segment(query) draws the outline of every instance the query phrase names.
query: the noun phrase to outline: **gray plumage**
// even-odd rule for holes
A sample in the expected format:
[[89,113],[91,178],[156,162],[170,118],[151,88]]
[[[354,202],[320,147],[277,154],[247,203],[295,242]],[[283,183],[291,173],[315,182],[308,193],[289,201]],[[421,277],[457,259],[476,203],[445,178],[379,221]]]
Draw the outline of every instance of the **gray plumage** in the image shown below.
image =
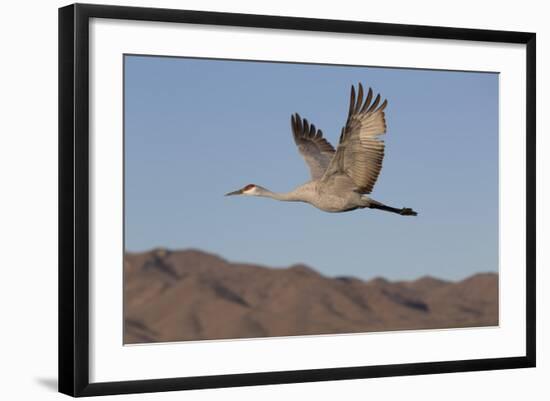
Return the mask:
[[380,104],[381,98],[379,94],[373,100],[373,92],[370,87],[364,100],[363,86],[359,83],[357,94],[353,85],[351,90],[349,110],[345,126],[342,129],[337,150],[323,137],[323,132],[297,113],[291,116],[291,127],[294,140],[311,173],[311,180],[287,193],[276,193],[257,185],[250,184],[236,191],[231,192],[225,195],[243,195],[267,197],[283,201],[299,201],[309,203],[321,210],[329,212],[341,212],[364,208],[374,208],[405,215],[418,215],[411,208],[393,208],[376,201],[366,195],[371,193],[381,171],[386,146],[380,136],[386,133],[386,124],[384,111],[388,104],[387,99]]

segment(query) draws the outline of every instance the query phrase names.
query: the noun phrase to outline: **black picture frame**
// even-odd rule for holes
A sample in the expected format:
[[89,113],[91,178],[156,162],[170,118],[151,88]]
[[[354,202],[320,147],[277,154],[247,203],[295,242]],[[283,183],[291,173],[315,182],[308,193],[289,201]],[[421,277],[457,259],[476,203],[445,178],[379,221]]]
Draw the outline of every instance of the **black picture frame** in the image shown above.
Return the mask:
[[[536,206],[535,201],[536,37],[534,33],[440,27],[273,16],[98,5],[74,4],[59,9],[59,353],[59,391],[72,396],[83,396],[196,389],[349,379],[534,367],[536,359],[535,316],[535,258]],[[220,375],[93,383],[89,379],[89,193],[89,100],[89,70],[89,20],[94,17],[111,19],[153,21],[198,24],[362,34],[525,44],[526,48],[526,149],[527,153],[526,230],[527,235],[526,254],[526,355],[514,357],[389,365]]]

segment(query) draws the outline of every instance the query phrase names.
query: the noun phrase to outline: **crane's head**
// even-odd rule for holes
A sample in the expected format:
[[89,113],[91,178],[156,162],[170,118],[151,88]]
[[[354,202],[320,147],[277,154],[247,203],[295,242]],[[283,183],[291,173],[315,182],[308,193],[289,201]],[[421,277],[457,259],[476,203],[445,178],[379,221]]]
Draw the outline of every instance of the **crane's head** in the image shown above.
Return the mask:
[[225,194],[225,196],[238,195],[247,195],[249,196],[258,195],[262,188],[254,184],[249,184],[238,190]]

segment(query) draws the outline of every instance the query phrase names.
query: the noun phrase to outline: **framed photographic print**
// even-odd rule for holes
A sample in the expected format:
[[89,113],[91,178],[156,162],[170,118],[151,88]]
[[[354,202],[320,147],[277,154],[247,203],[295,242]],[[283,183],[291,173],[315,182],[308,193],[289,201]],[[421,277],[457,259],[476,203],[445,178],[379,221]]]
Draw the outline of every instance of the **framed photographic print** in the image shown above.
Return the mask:
[[74,396],[83,396],[531,367],[535,365],[535,34],[531,33],[192,11],[77,4],[59,9],[59,391]]

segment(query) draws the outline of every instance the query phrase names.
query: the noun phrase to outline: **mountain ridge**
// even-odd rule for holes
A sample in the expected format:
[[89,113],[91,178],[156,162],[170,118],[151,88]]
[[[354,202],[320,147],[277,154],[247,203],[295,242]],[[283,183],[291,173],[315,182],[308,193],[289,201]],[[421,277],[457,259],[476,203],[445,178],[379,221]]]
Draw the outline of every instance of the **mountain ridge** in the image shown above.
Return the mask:
[[327,277],[305,264],[295,264],[286,268],[275,268],[245,263],[232,263],[221,257],[196,249],[174,251],[160,248],[149,251],[126,254],[124,258],[124,344],[158,342],[326,334],[417,329],[493,326],[498,324],[498,273],[479,273],[457,282],[442,280],[428,276],[410,281],[392,281],[379,277],[366,281],[353,276]]

